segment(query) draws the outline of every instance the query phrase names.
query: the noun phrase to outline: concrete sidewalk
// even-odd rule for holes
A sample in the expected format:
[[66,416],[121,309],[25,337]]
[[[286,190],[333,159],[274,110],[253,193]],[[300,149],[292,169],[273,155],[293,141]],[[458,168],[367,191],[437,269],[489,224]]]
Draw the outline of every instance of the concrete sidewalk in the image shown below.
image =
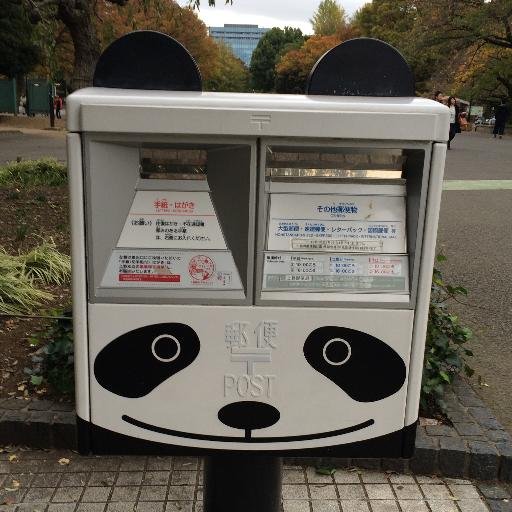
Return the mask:
[[[82,457],[73,452],[28,450],[1,454],[0,465],[1,488],[0,493],[0,511],[19,512],[190,512],[202,512],[202,475],[200,459],[192,458],[151,457]],[[478,487],[469,481],[423,476],[403,475],[392,472],[377,472],[353,468],[336,471],[333,476],[318,475],[313,467],[285,466],[283,489],[283,512],[466,512],[507,511],[510,497],[503,488],[493,486],[481,487],[495,497],[491,509]]]

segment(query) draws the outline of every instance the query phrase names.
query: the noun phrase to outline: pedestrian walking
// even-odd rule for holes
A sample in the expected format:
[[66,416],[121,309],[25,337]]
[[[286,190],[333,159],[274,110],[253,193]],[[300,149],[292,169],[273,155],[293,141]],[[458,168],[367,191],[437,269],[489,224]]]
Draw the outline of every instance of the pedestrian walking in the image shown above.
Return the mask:
[[436,101],[440,103],[444,103],[443,101],[443,97],[442,92],[438,90],[434,94],[434,98],[433,96],[434,101]]
[[57,118],[60,119],[62,119],[61,118],[62,98],[57,94],[55,98],[54,104],[55,108],[55,113]]
[[505,126],[509,116],[509,111],[503,100],[502,100],[500,104],[496,109],[495,114],[495,123],[493,133],[495,139],[498,135],[500,140],[504,134]]
[[451,149],[451,142],[454,138],[457,133],[460,133],[459,116],[459,108],[456,101],[456,98],[452,96],[449,96],[447,105],[450,111],[450,127],[449,134],[448,149]]
[[460,132],[461,131],[469,131],[469,123],[467,117],[467,112],[463,111],[459,114],[458,120],[459,119]]

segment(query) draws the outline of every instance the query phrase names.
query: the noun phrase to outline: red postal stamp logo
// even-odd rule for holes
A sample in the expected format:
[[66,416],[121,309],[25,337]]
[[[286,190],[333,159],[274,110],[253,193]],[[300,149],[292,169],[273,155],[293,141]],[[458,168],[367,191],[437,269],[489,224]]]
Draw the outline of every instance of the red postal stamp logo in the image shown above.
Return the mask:
[[215,264],[212,259],[207,256],[203,255],[197,255],[192,258],[189,263],[188,270],[190,275],[194,281],[206,281],[210,279],[215,271]]

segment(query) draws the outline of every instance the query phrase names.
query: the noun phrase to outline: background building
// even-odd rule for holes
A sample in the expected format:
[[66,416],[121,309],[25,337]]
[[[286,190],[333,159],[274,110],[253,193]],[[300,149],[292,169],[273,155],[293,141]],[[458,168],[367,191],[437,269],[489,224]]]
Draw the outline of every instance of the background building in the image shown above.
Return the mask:
[[234,54],[244,62],[249,67],[252,54],[262,36],[269,29],[265,28],[261,28],[256,25],[242,24],[225,24],[224,27],[209,27],[210,36],[216,40],[222,41],[232,48]]

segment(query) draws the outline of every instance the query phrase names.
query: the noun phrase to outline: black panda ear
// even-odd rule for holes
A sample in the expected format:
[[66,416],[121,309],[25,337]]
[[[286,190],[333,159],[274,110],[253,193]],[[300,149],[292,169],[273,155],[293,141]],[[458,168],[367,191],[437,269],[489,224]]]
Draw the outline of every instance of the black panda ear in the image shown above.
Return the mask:
[[202,85],[201,76],[197,65],[193,58],[183,45],[168,35],[153,31],[135,31],[121,37],[108,46],[100,57],[95,70],[93,81],[94,87],[133,89],[187,91],[202,91]]
[[380,40],[368,38],[359,38],[346,41],[326,52],[317,62],[310,73],[306,92],[310,95],[355,96],[396,97],[410,97],[415,95],[415,87],[413,74],[408,64],[404,58],[395,48]]

